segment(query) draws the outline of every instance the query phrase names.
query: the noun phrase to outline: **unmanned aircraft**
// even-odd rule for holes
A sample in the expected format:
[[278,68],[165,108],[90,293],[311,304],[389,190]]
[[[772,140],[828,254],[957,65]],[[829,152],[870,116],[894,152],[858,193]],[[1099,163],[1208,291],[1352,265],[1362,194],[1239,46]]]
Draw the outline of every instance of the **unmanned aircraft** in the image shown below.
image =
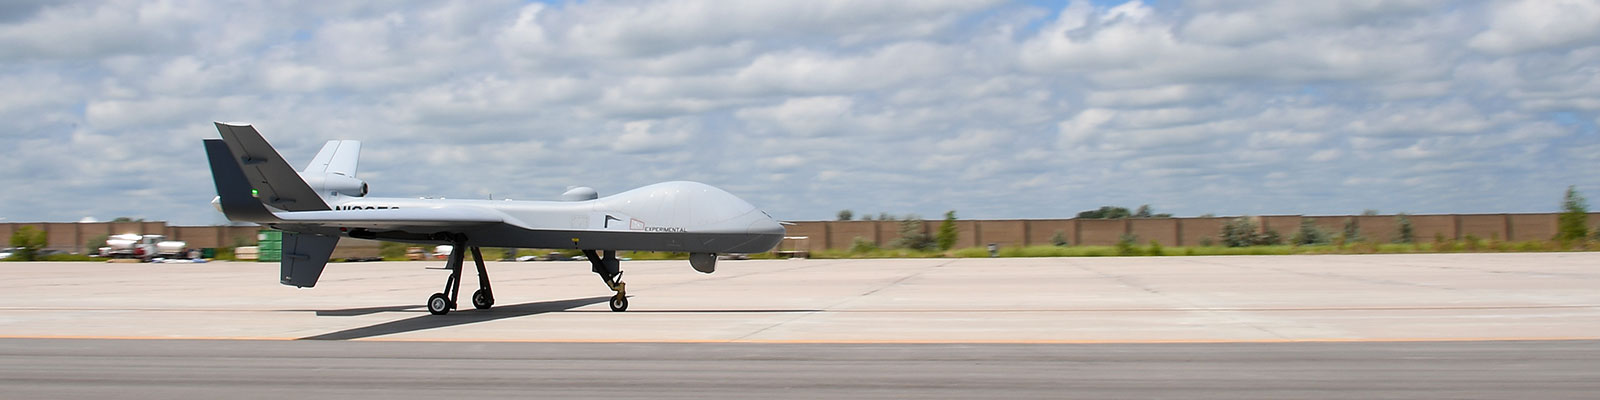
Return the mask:
[[749,203],[725,191],[701,183],[681,181],[659,183],[604,197],[584,186],[566,191],[559,201],[533,201],[385,198],[368,197],[368,184],[356,177],[361,142],[350,140],[329,140],[306,168],[296,172],[251,125],[215,122],[222,138],[203,140],[218,194],[213,203],[232,221],[257,223],[283,232],[280,282],[287,286],[314,287],[340,237],[424,244],[452,244],[446,267],[450,272],[444,290],[429,297],[426,305],[431,314],[442,315],[456,308],[465,253],[470,250],[476,262],[480,288],[470,297],[475,308],[488,309],[495,301],[479,247],[562,248],[581,250],[614,295],[609,302],[613,311],[626,311],[628,302],[617,250],[689,252],[691,267],[702,273],[714,273],[717,253],[757,253],[772,250],[785,235],[783,225]]

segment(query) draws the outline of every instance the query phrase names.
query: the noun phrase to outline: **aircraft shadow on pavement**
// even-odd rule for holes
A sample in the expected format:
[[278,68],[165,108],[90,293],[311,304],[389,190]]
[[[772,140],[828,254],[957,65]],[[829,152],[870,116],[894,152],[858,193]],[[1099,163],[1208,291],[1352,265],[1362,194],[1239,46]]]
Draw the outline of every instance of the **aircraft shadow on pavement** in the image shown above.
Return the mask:
[[413,305],[388,306],[357,308],[326,310],[287,310],[289,311],[314,312],[316,316],[323,316],[342,317],[359,316],[387,312],[398,312],[416,310],[419,312],[425,311],[425,306],[413,304]]
[[[297,340],[347,340],[387,335],[468,324],[547,313],[564,311],[593,304],[609,302],[610,296],[573,299],[536,302],[494,307],[487,310],[464,309],[444,315],[425,315],[363,327],[300,338]],[[417,306],[391,306],[359,309],[333,310],[328,315],[345,316],[384,311],[403,311]],[[321,317],[324,312],[317,312]]]
[[[659,313],[674,314],[678,313],[689,314],[731,314],[754,313],[813,313],[826,311],[819,309],[728,309],[724,310],[708,309],[656,309],[654,310],[634,310],[625,312],[630,314],[653,313]],[[581,313],[589,312],[596,313],[604,312],[609,313],[609,310],[571,310],[568,312]]]

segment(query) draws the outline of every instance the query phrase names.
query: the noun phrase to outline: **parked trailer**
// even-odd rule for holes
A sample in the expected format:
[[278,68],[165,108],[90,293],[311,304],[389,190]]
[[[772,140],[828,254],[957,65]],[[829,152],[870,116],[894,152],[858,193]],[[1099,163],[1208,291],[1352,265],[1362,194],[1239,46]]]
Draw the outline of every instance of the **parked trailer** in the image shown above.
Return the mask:
[[135,258],[146,260],[158,257],[169,258],[180,258],[186,256],[187,246],[185,242],[168,240],[162,235],[119,234],[112,236],[106,240],[107,246],[100,249],[102,256],[114,258]]

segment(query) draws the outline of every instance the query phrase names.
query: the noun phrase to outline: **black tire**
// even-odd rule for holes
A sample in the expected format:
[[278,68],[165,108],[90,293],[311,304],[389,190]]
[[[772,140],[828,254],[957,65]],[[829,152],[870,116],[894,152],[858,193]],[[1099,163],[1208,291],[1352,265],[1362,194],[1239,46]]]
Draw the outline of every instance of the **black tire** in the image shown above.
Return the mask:
[[434,293],[429,299],[427,303],[427,307],[430,313],[434,315],[443,315],[448,313],[451,308],[449,299],[442,293]]
[[494,298],[492,297],[492,293],[483,289],[478,289],[472,296],[472,300],[473,304],[476,309],[486,309],[491,308],[494,303]]
[[628,301],[626,295],[619,293],[612,297],[609,303],[611,310],[615,312],[624,312],[628,307]]

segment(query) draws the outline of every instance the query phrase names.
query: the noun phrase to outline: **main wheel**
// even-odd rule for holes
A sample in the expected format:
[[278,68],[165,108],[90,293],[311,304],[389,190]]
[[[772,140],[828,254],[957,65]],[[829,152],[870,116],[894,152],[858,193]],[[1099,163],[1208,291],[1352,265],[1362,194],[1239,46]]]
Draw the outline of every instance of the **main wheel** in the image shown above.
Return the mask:
[[450,310],[450,300],[442,293],[434,293],[429,299],[427,303],[427,307],[430,313],[434,315],[442,315],[447,314]]
[[622,293],[618,293],[612,297],[609,304],[612,311],[617,312],[624,312],[628,307],[628,301],[626,295]]
[[476,290],[472,297],[472,301],[475,308],[480,309],[488,309],[494,304],[494,300],[492,296],[492,293],[483,289]]

